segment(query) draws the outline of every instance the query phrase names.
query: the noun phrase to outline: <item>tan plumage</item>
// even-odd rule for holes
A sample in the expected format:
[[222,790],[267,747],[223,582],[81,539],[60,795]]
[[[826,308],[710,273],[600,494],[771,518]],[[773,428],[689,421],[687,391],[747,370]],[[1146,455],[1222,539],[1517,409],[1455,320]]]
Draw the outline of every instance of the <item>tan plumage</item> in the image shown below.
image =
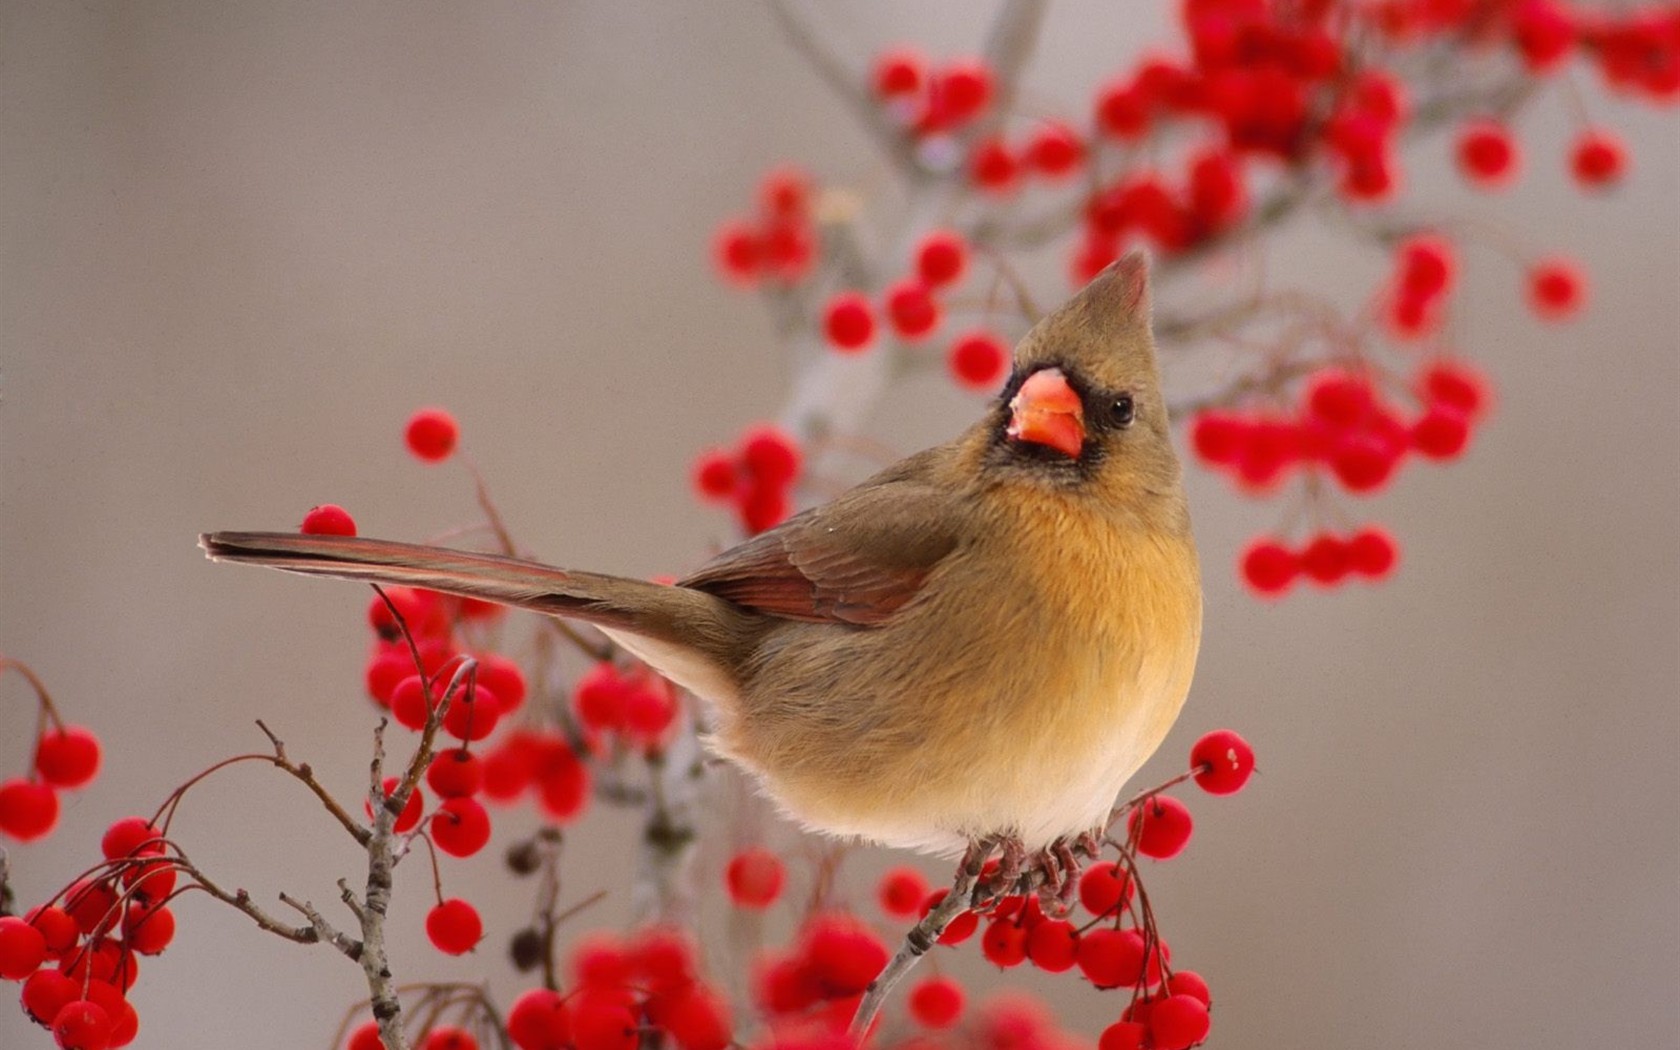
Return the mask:
[[[210,556],[312,574],[422,586],[588,621],[715,707],[714,749],[753,773],[785,812],[817,830],[925,850],[953,853],[978,836],[1013,835],[1031,850],[1094,827],[1170,728],[1188,691],[1199,643],[1201,607],[1198,567],[1149,332],[1147,269],[1135,254],[1116,263],[1027,335],[1015,353],[1015,378],[984,418],[953,442],[914,455],[840,496],[734,548],[672,587],[482,555],[375,541],[279,534],[217,533],[202,538]],[[1075,456],[1018,435],[1041,387],[1077,393]]]

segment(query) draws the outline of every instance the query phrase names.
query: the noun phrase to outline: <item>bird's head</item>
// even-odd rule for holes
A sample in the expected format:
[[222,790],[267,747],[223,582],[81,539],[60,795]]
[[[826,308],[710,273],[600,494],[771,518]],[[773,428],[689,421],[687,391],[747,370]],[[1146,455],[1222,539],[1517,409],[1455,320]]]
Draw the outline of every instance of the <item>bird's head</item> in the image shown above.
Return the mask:
[[1012,375],[989,416],[988,466],[999,472],[1059,488],[1078,487],[1100,497],[1119,499],[1148,492],[1177,495],[1180,473],[1172,445],[1151,330],[1148,264],[1142,252],[1132,252],[1104,269],[1077,295],[1038,323],[1015,350]]

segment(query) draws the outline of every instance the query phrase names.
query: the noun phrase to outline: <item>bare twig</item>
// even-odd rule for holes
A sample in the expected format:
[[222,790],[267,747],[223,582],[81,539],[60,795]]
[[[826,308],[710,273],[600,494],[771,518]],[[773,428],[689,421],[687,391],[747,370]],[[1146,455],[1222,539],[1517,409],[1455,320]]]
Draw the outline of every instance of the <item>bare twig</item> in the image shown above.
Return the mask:
[[274,749],[273,764],[306,785],[317,797],[328,811],[360,845],[366,846],[372,834],[366,826],[355,820],[315,777],[309,763],[299,764],[291,762],[286,754],[284,742],[260,719],[255,723],[269,740]]
[[362,953],[362,944],[331,925],[310,902],[298,900],[282,892],[278,898],[284,903],[305,916],[318,941],[331,944],[352,961],[359,961]]

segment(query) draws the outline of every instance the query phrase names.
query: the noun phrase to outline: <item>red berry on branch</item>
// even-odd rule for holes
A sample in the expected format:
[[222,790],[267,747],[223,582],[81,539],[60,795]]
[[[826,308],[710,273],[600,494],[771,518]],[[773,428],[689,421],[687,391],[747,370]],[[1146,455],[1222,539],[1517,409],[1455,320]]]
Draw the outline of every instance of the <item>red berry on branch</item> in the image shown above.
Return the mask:
[[513,1003],[507,1015],[507,1028],[509,1037],[520,1050],[564,1050],[570,1040],[571,1021],[569,1008],[565,999],[559,992],[543,987],[535,987],[521,994]]
[[1152,1050],[1149,1040],[1149,1031],[1146,1025],[1133,1021],[1121,1020],[1110,1025],[1099,1035],[1098,1050]]
[[908,999],[909,1012],[917,1022],[927,1028],[940,1029],[950,1027],[960,1018],[965,1004],[966,996],[960,984],[952,978],[944,976],[931,976],[921,980],[911,989]]
[[774,220],[766,227],[762,235],[763,251],[766,272],[784,282],[791,283],[800,280],[809,272],[816,253],[816,245],[809,228],[803,220]]
[[1375,403],[1375,394],[1366,376],[1337,368],[1329,368],[1317,372],[1308,378],[1305,390],[1305,407],[1311,417],[1331,427],[1344,430],[1353,428],[1365,420]]
[[750,285],[760,276],[764,264],[765,246],[756,229],[744,222],[735,219],[721,226],[714,237],[713,254],[720,275],[732,283]]
[[645,749],[656,749],[664,743],[666,734],[674,723],[678,708],[676,694],[667,682],[651,675],[639,676],[625,693],[624,720],[624,733]]
[[1323,586],[1333,586],[1344,580],[1350,570],[1347,547],[1342,539],[1326,531],[1313,538],[1300,554],[1303,571],[1310,578]]
[[1411,447],[1427,458],[1439,461],[1448,461],[1458,458],[1467,446],[1470,434],[1470,426],[1462,411],[1450,406],[1436,404],[1428,408],[1410,429]]
[[1351,571],[1369,579],[1381,579],[1391,574],[1398,561],[1398,547],[1392,536],[1379,526],[1366,526],[1348,540],[1348,560]]
[[51,1023],[56,1044],[64,1050],[106,1050],[110,1047],[113,1028],[112,1019],[103,1007],[85,999],[70,1002],[61,1008]]
[[573,704],[579,719],[586,728],[601,731],[612,731],[623,728],[625,717],[625,704],[629,684],[611,661],[600,661],[578,679],[574,686]]
[[480,683],[468,688],[457,690],[443,717],[443,728],[447,733],[464,742],[483,740],[493,732],[500,718],[502,704],[492,691]]
[[450,747],[436,753],[426,771],[426,783],[440,798],[469,797],[476,794],[482,786],[484,773],[482,764],[478,758],[464,747]]
[[940,310],[928,286],[918,278],[908,278],[889,287],[885,293],[886,314],[896,333],[906,341],[918,341],[929,335],[940,322]]
[[21,842],[35,841],[49,834],[56,825],[59,812],[59,801],[51,785],[18,779],[0,782],[0,835],[9,836]]
[[935,74],[932,85],[944,121],[951,125],[960,125],[979,115],[990,103],[993,92],[993,78],[989,67],[979,58],[954,62]]
[[1621,140],[1616,134],[1606,129],[1587,129],[1578,137],[1571,151],[1571,169],[1576,181],[1583,186],[1597,188],[1610,185],[1620,180],[1626,169],[1626,152]]
[[583,995],[573,1001],[571,1015],[572,1042],[577,1050],[633,1050],[639,1042],[639,1026],[635,1016],[628,1007],[613,997],[605,995]]
[[1554,0],[1521,0],[1511,13],[1511,27],[1515,42],[1530,72],[1539,73],[1555,69],[1562,63],[1574,46],[1577,32],[1572,12]]
[[36,757],[36,769],[43,781],[54,787],[66,789],[80,788],[93,780],[100,766],[101,750],[98,738],[87,728],[68,724],[60,728],[50,729],[41,736],[37,744]]
[[[423,792],[417,784],[393,825],[393,831],[399,834],[405,833],[417,825],[423,813],[425,802]],[[382,792],[387,799],[396,790],[400,783],[400,778],[393,776],[384,778],[382,782]],[[364,811],[370,820],[374,817],[370,802],[364,802]]]
[[794,166],[784,166],[770,171],[764,176],[759,189],[759,201],[762,212],[773,220],[798,220],[808,211],[810,196],[810,179],[804,172]]
[[860,922],[846,915],[820,915],[808,922],[803,939],[816,979],[829,998],[839,998],[863,992],[888,962],[888,951],[878,937]]
[[319,535],[356,536],[356,525],[350,514],[340,506],[332,504],[322,504],[311,508],[306,514],[300,526],[300,533],[307,535]]
[[785,869],[779,857],[773,852],[763,847],[751,847],[731,857],[726,869],[725,881],[731,900],[739,907],[757,910],[768,908],[779,898],[785,881]]
[[948,352],[947,363],[951,375],[962,386],[976,390],[989,391],[995,388],[1007,373],[1010,359],[1008,347],[992,333],[982,330],[975,330],[958,337],[952,344]]
[[977,143],[970,159],[970,174],[975,185],[989,192],[999,194],[1010,192],[1016,188],[1020,172],[1020,160],[1002,139],[993,138]]
[[1139,983],[1145,972],[1145,941],[1143,935],[1136,929],[1121,930],[1110,927],[1101,927],[1088,931],[1081,937],[1077,952],[1077,962],[1082,974],[1098,988],[1132,987]]
[[1246,444],[1250,429],[1246,420],[1238,414],[1219,409],[1205,409],[1195,416],[1191,425],[1191,445],[1200,459],[1212,465],[1229,465],[1238,461]]
[[1023,160],[1026,165],[1047,178],[1058,179],[1073,174],[1084,160],[1084,146],[1077,133],[1068,125],[1058,122],[1044,122],[1035,127],[1023,151]]
[[41,931],[24,919],[14,916],[0,917],[0,979],[20,981],[32,974],[40,967],[47,957],[47,941]]
[[825,310],[824,329],[828,341],[833,348],[842,352],[855,352],[867,346],[874,337],[875,323],[873,309],[868,299],[859,292],[841,292],[831,297]]
[[1400,286],[1408,294],[1430,300],[1449,291],[1454,281],[1456,266],[1452,243],[1437,235],[1422,234],[1403,241],[1397,250],[1397,256]]
[[459,434],[457,423],[450,413],[440,408],[424,408],[415,412],[408,421],[405,432],[405,440],[410,453],[424,462],[440,462],[448,458],[456,448]]
[[21,1001],[25,1012],[31,1020],[44,1027],[50,1027],[53,1019],[65,1005],[77,999],[81,993],[80,984],[57,969],[41,969],[25,979],[21,991]]
[[1197,770],[1195,777],[1197,784],[1211,794],[1224,795],[1235,793],[1245,785],[1255,767],[1255,757],[1251,746],[1239,735],[1232,731],[1221,729],[1206,734],[1193,745],[1190,755],[1191,767]]
[[460,955],[472,950],[483,937],[483,925],[478,911],[467,901],[457,898],[450,898],[439,903],[428,912],[425,923],[428,938],[439,951],[451,955]]
[[420,1045],[419,1050],[479,1050],[479,1043],[476,1037],[468,1030],[453,1025],[439,1025],[432,1028]]
[[386,1050],[385,1045],[382,1040],[377,1022],[373,1021],[367,1021],[355,1029],[350,1035],[345,1050]]
[[966,269],[968,256],[967,244],[959,234],[946,230],[932,230],[921,239],[914,252],[916,272],[927,285],[935,288],[944,287],[959,280]]
[[522,706],[527,694],[527,684],[522,670],[516,662],[498,653],[488,652],[479,655],[478,681],[494,693],[501,704],[501,714],[506,715],[514,713]]
[[1204,1040],[1210,1028],[1208,1006],[1192,995],[1171,995],[1154,1004],[1150,1010],[1148,1024],[1152,1043],[1156,1050],[1184,1050]]
[[723,1050],[732,1045],[733,1022],[727,1002],[719,995],[703,985],[695,984],[648,1001],[649,1019],[667,1031],[680,1050]]
[[995,918],[988,925],[981,939],[982,953],[986,959],[1001,968],[1011,968],[1025,961],[1027,954],[1027,929],[1012,917]]
[[1176,970],[1168,979],[1165,986],[1168,995],[1187,995],[1200,1001],[1205,1006],[1211,1007],[1211,995],[1208,986],[1203,978],[1192,970]]
[[733,456],[722,450],[708,450],[696,460],[692,474],[695,490],[702,499],[710,501],[726,501],[733,496],[739,483],[736,463]]
[[1108,135],[1123,142],[1131,142],[1140,138],[1148,131],[1151,121],[1151,110],[1147,99],[1126,80],[1113,81],[1099,89],[1096,99],[1096,117],[1099,128]]
[[377,649],[367,663],[364,676],[366,690],[370,698],[383,708],[389,708],[395,687],[404,679],[413,675],[414,665],[411,657],[405,648],[390,647]]
[[1287,591],[1301,570],[1299,560],[1293,552],[1273,539],[1261,538],[1250,545],[1243,555],[1241,565],[1243,578],[1253,590],[1264,596],[1277,596]]
[[1505,185],[1516,175],[1519,164],[1519,149],[1507,128],[1493,121],[1478,121],[1467,125],[1460,131],[1457,144],[1458,161],[1463,174],[1473,182],[1488,188]]
[[876,95],[888,99],[914,94],[921,89],[924,79],[925,62],[920,53],[908,48],[895,48],[878,55],[874,64],[872,80]]
[[586,935],[571,948],[570,966],[575,982],[581,985],[602,988],[618,988],[631,980],[632,961],[628,947],[615,935],[604,930]]
[[1060,973],[1072,968],[1076,963],[1079,938],[1076,930],[1072,923],[1062,920],[1045,919],[1032,926],[1028,932],[1026,949],[1028,958],[1035,967],[1049,973]]
[[397,723],[407,728],[418,731],[424,728],[433,705],[429,703],[424,679],[416,674],[411,674],[398,682],[391,692],[390,707],[393,717]]
[[785,486],[797,479],[805,458],[795,437],[772,423],[762,423],[741,435],[741,463],[755,479],[767,486]]
[[1200,153],[1192,158],[1190,165],[1189,194],[1192,209],[1199,222],[1210,230],[1221,230],[1241,218],[1247,207],[1247,194],[1242,171],[1235,156],[1227,150],[1215,149]]
[[746,488],[738,497],[737,509],[742,527],[751,536],[780,524],[788,518],[793,509],[785,486],[754,483]]
[[1128,817],[1128,832],[1136,844],[1137,851],[1143,855],[1157,859],[1169,859],[1181,852],[1190,839],[1193,826],[1191,815],[1183,803],[1169,796],[1152,795],[1138,804]]
[[1134,889],[1133,881],[1128,869],[1119,862],[1097,862],[1088,867],[1081,875],[1078,889],[1080,904],[1095,917],[1116,914],[1131,901]]
[[1528,275],[1529,295],[1531,305],[1537,315],[1546,320],[1564,320],[1577,313],[1583,306],[1586,294],[1584,277],[1572,261],[1561,258],[1552,258],[1541,261],[1531,268]]
[[1458,409],[1470,419],[1480,418],[1489,405],[1488,381],[1482,373],[1468,362],[1442,359],[1429,364],[1420,373],[1415,383],[1418,396],[1427,404],[1439,404]]
[[466,857],[475,854],[488,843],[491,832],[491,822],[483,806],[472,798],[453,798],[444,800],[433,815],[430,822],[431,836],[438,849],[454,857]]
[[149,956],[161,954],[172,941],[176,930],[176,921],[172,911],[166,906],[138,907],[131,903],[125,916],[123,925],[125,940],[128,948],[137,953]]
[[922,912],[922,903],[928,894],[928,885],[924,876],[915,868],[899,867],[887,871],[882,877],[877,888],[877,899],[883,911],[892,918],[901,919],[916,917]]
[[553,739],[534,773],[537,785],[538,801],[541,813],[551,821],[564,823],[583,815],[590,799],[591,783],[589,769],[563,740]]
[[1386,126],[1403,123],[1409,119],[1411,110],[1410,101],[1404,82],[1392,73],[1381,69],[1366,69],[1357,76],[1349,90],[1349,101],[1352,108]]
[[1377,491],[1386,485],[1392,477],[1399,460],[1398,451],[1390,449],[1383,441],[1372,435],[1356,435],[1339,442],[1332,452],[1330,463],[1333,472],[1344,487],[1352,493],[1365,494]]

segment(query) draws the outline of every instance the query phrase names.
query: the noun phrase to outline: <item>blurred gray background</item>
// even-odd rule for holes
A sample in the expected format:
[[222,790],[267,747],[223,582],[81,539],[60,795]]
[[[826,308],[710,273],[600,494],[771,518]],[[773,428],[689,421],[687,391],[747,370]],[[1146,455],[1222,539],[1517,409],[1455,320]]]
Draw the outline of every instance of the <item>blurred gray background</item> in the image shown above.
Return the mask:
[[[360,785],[371,717],[360,697],[363,592],[205,564],[193,538],[208,527],[291,527],[314,502],[345,503],[367,533],[419,538],[474,518],[469,482],[457,467],[424,468],[401,453],[399,429],[416,404],[450,405],[515,534],[552,561],[632,574],[681,571],[730,533],[725,517],[692,504],[686,474],[694,452],[777,410],[791,373],[755,300],[719,288],[706,265],[714,225],[745,208],[758,172],[788,158],[835,182],[870,183],[877,158],[756,4],[0,3],[0,650],[33,663],[70,716],[107,740],[106,770],[46,843],[10,851],[24,903],[40,899],[97,857],[98,831],[221,756],[260,748],[259,716],[346,793]],[[1521,123],[1529,166],[1516,190],[1493,198],[1461,189],[1437,140],[1409,155],[1413,199],[1450,214],[1513,226],[1589,267],[1593,308],[1573,327],[1540,326],[1523,308],[1514,271],[1492,251],[1469,253],[1458,337],[1498,380],[1500,409],[1461,466],[1417,470],[1350,518],[1389,522],[1406,547],[1394,582],[1257,603],[1233,581],[1235,552],[1281,514],[1196,471],[1191,492],[1209,580],[1205,652],[1190,706],[1145,778],[1171,774],[1197,734],[1230,724],[1256,744],[1263,773],[1245,793],[1217,803],[1191,792],[1198,838],[1150,883],[1175,959],[1211,981],[1217,1047],[1659,1047],[1680,1039],[1680,643],[1680,346],[1680,114],[1610,101],[1579,75],[1586,109],[1626,133],[1633,173],[1617,193],[1583,200],[1563,174],[1571,105],[1555,86]],[[136,986],[143,1047],[324,1047],[343,1005],[364,993],[358,971],[333,952],[280,943],[226,908],[183,900],[178,940]],[[357,859],[295,783],[248,766],[186,802],[177,832],[201,864],[266,900],[282,888],[326,903]],[[1090,85],[1169,33],[1168,5],[1056,3],[1027,85],[1078,113]],[[496,944],[530,906],[494,863],[449,869],[450,890],[485,904],[493,936],[475,959],[447,960],[421,947],[422,873],[399,887],[396,955],[403,979],[490,977],[504,999],[519,988]],[[976,49],[983,4],[825,4],[820,23],[855,64],[889,42],[918,40],[937,56]],[[878,434],[905,451],[956,430],[979,403],[932,380],[897,394]],[[1306,234],[1273,264],[1351,304],[1383,269],[1380,258]],[[609,817],[572,837],[568,897],[622,881],[631,832]],[[1023,981],[1054,997],[1070,1027],[1093,1036],[1124,1004],[1064,979]],[[33,712],[19,681],[0,681],[0,776],[22,771]],[[0,1047],[49,1045],[8,1002],[0,1005]],[[1060,270],[1035,276],[1042,299],[1062,294]],[[980,974],[972,946],[950,965]],[[623,914],[615,897],[585,927]],[[859,874],[894,859],[870,850]]]

